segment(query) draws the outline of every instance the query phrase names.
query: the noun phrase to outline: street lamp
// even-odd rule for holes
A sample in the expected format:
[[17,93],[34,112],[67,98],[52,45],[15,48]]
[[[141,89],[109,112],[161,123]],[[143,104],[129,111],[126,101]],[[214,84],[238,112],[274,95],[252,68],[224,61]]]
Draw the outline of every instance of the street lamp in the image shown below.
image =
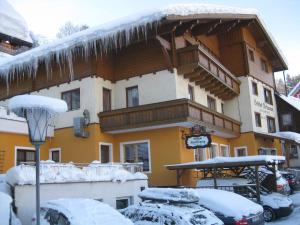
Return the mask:
[[30,141],[35,147],[36,151],[36,213],[37,225],[40,225],[40,181],[39,177],[40,173],[40,145],[44,143],[47,135],[47,131],[50,124],[53,124],[54,118],[58,113],[62,113],[67,111],[67,105],[65,101],[58,99],[41,96],[33,95],[20,95],[12,98],[9,102],[8,108],[17,115],[26,119],[28,126],[29,135]]

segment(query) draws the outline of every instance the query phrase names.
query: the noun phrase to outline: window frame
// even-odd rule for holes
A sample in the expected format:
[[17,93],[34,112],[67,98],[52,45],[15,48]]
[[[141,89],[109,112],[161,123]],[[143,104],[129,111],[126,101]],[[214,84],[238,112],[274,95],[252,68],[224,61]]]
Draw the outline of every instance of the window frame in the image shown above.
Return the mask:
[[57,163],[61,163],[62,159],[61,154],[61,148],[50,148],[49,151],[49,160],[53,160],[52,157],[52,152],[57,151],[59,152],[59,162]]
[[[102,108],[104,112],[107,111],[111,111],[112,109],[112,90],[108,88],[104,87],[102,89],[102,106],[103,106]],[[109,94],[109,109],[104,109],[104,92],[106,92],[106,90]]]
[[14,163],[16,167],[17,165],[17,154],[18,150],[24,150],[27,151],[25,150],[34,152],[37,150],[35,148],[31,147],[17,146],[15,146],[15,150]]
[[261,70],[267,73],[268,73],[268,68],[267,61],[265,59],[261,58],[260,62],[261,60]]
[[[207,106],[210,110],[215,111],[217,111],[217,106],[216,99],[208,95],[207,96]],[[210,106],[211,104],[209,103],[213,102],[214,104],[214,108],[213,110]]]
[[[268,116],[267,117],[267,123],[268,133],[275,133],[276,131],[276,122],[274,117]],[[273,122],[274,126],[274,131],[270,131],[269,126],[269,122],[271,119],[274,123]]]
[[113,161],[113,145],[112,143],[100,142],[99,143],[99,160],[101,163],[101,146],[104,145],[109,146],[109,163],[112,163]]
[[225,144],[220,144],[219,147],[219,156],[220,156],[224,157],[224,156],[222,156],[221,151],[222,146],[223,147],[227,147],[227,149],[228,155],[226,156],[225,157],[232,157],[230,155],[230,146]]
[[[206,148],[208,149],[208,153],[209,159],[212,159],[219,156],[219,149],[220,151],[219,144],[214,142],[212,144],[211,142],[211,147]],[[210,155],[211,150],[209,149],[213,146],[216,146],[217,147],[216,152],[216,156],[212,158],[211,157],[211,153]]]
[[[261,129],[262,125],[261,116],[261,113],[257,112],[254,112],[255,118],[255,123],[256,127],[260,127]],[[259,124],[257,123],[258,121],[257,120],[257,116],[256,118],[257,114],[259,117]]]
[[[265,103],[270,104],[268,105],[273,105],[273,100],[272,91],[269,89],[265,87],[264,88],[264,99]],[[269,100],[271,101],[268,101],[268,99],[266,93],[270,93],[270,99]]]
[[[126,207],[125,208],[130,207],[129,206],[134,204],[134,201],[133,196],[125,196],[123,197],[116,197],[115,204],[116,211],[117,210],[121,210],[121,209],[118,209],[117,206],[117,201],[120,200],[128,200],[128,206]],[[122,210],[123,208],[124,209],[123,207]]]
[[121,142],[120,145],[120,161],[123,163],[125,163],[125,150],[124,145],[135,144],[143,143],[147,143],[148,147],[148,151],[149,167],[149,171],[144,171],[142,172],[148,174],[152,173],[151,156],[151,147],[150,140],[148,139],[144,140],[139,140],[135,141]]
[[74,92],[79,91],[79,108],[76,108],[76,109],[72,107],[72,94],[71,97],[71,106],[70,110],[68,104],[66,101],[68,108],[67,112],[73,111],[80,110],[81,106],[81,93],[80,88],[76,88],[74,89],[73,89],[66,91],[61,92],[61,99],[65,101],[63,98],[63,95],[66,94]]
[[206,158],[203,160],[207,160],[207,148],[198,148],[194,149],[194,161],[197,162],[202,162],[198,160],[196,160],[196,151],[198,151],[198,149],[203,149],[204,154],[204,158]]
[[195,101],[194,88],[193,86],[189,84],[188,87],[188,99],[192,101]]
[[253,50],[248,48],[248,53],[250,61],[255,62],[254,51]]
[[[140,105],[139,92],[139,90],[138,85],[133,85],[135,86],[126,87],[126,105],[127,109],[129,107],[135,107]],[[128,91],[134,89],[137,88],[138,98],[138,105],[130,106],[128,106]]]
[[244,157],[242,156],[238,156],[238,155],[237,152],[238,154],[238,149],[245,149],[245,154],[246,152],[245,156],[248,156],[248,151],[247,146],[237,146],[239,147],[234,147],[234,153],[235,157]]
[[257,82],[253,81],[252,82],[252,94],[256,96],[258,96],[258,86]]

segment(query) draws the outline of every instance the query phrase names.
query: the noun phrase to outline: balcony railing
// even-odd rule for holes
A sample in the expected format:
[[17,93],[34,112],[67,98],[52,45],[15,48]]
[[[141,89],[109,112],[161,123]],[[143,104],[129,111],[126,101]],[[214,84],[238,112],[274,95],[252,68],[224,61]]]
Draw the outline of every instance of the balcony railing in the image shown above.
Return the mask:
[[199,124],[207,127],[215,131],[219,131],[227,134],[227,136],[238,136],[240,132],[240,122],[222,114],[209,109],[204,106],[187,99],[179,99],[170,101],[139,106],[109,111],[99,113],[100,125],[103,132],[117,133],[121,133],[131,129],[141,128],[145,130],[152,127],[159,126],[161,127],[165,125],[172,126],[183,126],[195,124]]
[[207,51],[200,45],[193,45],[188,47],[182,48],[177,50],[178,58],[178,74],[184,74],[184,77],[190,79],[190,81],[194,81],[198,85],[203,88],[222,99],[227,100],[232,98],[238,95],[240,91],[239,86],[240,83],[236,77],[223,65],[212,55]]

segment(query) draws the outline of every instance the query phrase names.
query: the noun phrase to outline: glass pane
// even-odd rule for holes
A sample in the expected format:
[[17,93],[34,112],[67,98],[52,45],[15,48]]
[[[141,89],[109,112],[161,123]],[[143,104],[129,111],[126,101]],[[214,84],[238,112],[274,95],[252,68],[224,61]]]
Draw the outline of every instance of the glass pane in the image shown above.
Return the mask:
[[71,100],[71,96],[70,92],[67,92],[62,94],[62,99],[67,103],[68,109],[69,110],[73,109],[72,108]]
[[72,110],[75,110],[80,108],[80,92],[79,90],[75,90],[73,91],[72,92]]
[[107,111],[111,110],[111,91],[107,89],[103,88],[103,111]]
[[117,200],[116,201],[116,209],[123,209],[128,207],[129,205],[129,199],[119,199]]
[[128,88],[127,91],[127,106],[129,107],[138,106],[139,104],[139,100],[138,87],[134,87],[132,88]]
[[143,163],[143,171],[149,171],[149,158],[148,153],[149,155],[148,143],[139,143],[135,144],[128,144],[124,146],[125,152],[125,162],[132,163],[144,162]]
[[60,162],[59,151],[52,151],[51,154],[52,160],[55,162]]
[[110,161],[110,155],[109,157],[110,153],[109,155],[110,146],[108,145],[101,145],[101,163],[109,163]]
[[195,149],[195,161],[201,161],[206,160],[206,155],[205,153],[206,149],[204,148],[197,148],[199,149]]

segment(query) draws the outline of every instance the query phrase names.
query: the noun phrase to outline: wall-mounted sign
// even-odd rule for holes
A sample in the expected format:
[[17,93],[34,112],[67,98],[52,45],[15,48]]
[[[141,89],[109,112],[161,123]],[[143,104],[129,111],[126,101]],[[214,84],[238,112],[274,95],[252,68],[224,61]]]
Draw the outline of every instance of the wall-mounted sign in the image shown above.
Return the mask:
[[192,135],[186,136],[185,142],[188,149],[192,149],[201,148],[210,147],[211,145],[211,135],[209,134],[200,134],[198,135]]

